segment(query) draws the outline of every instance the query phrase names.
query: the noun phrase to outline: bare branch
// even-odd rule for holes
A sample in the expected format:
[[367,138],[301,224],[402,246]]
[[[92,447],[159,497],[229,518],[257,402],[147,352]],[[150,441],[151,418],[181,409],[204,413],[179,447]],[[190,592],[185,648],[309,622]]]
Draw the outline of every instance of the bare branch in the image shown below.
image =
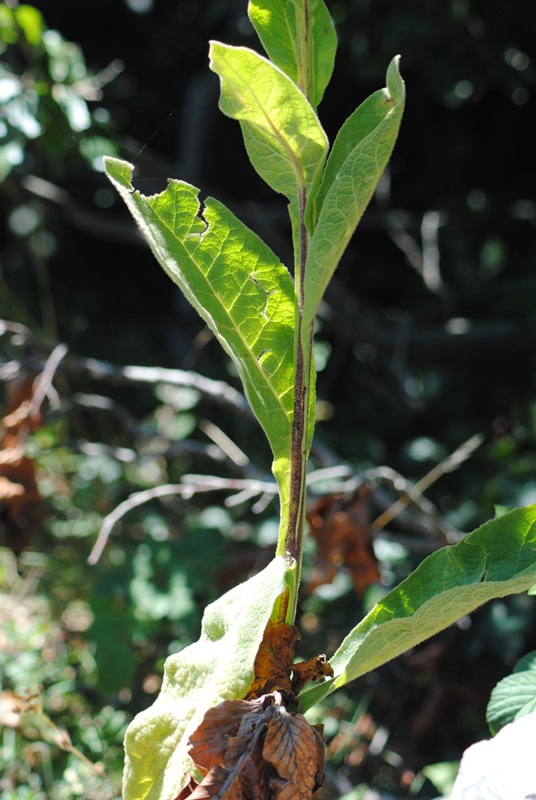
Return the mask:
[[95,544],[87,560],[90,565],[96,564],[102,554],[112,530],[118,521],[133,509],[154,499],[175,494],[184,495],[186,488],[184,485],[179,484],[177,485],[163,485],[135,493],[131,495],[104,518]]
[[434,483],[441,476],[455,469],[464,461],[471,456],[476,449],[482,444],[484,438],[481,434],[477,434],[465,442],[452,453],[444,459],[415,484],[407,486],[404,494],[374,521],[371,526],[372,530],[380,530],[399,514],[404,508],[412,502],[416,503],[422,508],[424,498],[421,494]]
[[86,358],[75,358],[70,356],[66,366],[68,371],[72,373],[79,371],[96,380],[104,380],[113,383],[165,384],[192,388],[196,390],[204,397],[209,399],[216,404],[252,418],[252,413],[243,395],[227,383],[210,379],[191,371],[158,367],[132,366],[118,366],[101,360]]
[[50,396],[54,377],[61,362],[65,357],[68,351],[66,345],[60,343],[54,349],[48,358],[41,373],[35,382],[35,386],[29,410],[29,415],[30,419],[35,418],[39,413],[45,397]]
[[233,491],[243,494],[247,492],[249,498],[258,494],[277,494],[277,486],[275,482],[247,480],[222,479],[214,476],[198,475],[184,475],[180,484],[167,484],[132,494],[109,514],[104,519],[95,544],[87,560],[90,565],[96,564],[103,552],[114,526],[128,513],[133,509],[154,499],[178,494],[187,500],[198,493],[216,491]]

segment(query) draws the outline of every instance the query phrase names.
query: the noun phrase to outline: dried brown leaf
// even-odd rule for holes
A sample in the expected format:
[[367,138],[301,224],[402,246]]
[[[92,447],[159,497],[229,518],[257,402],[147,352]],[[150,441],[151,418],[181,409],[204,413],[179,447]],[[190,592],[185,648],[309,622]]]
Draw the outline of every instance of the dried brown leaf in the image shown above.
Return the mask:
[[306,721],[302,715],[290,713],[285,709],[281,692],[274,692],[248,701],[225,701],[207,712],[201,724],[190,739],[190,754],[196,765],[205,776],[201,784],[187,783],[176,800],[273,800],[311,800],[323,782],[324,747],[321,734]]
[[332,677],[334,673],[324,654],[312,658],[305,662],[300,662],[293,664],[292,669],[293,673],[292,678],[292,692],[296,695],[311,681],[317,680],[322,677]]
[[262,701],[231,700],[223,702],[207,711],[201,724],[190,738],[190,755],[200,770],[205,774],[211,769],[221,763],[229,746],[231,738],[239,738],[245,736],[241,728],[244,718],[247,717],[249,728],[263,717]]
[[6,542],[16,555],[20,554],[28,542],[32,532],[42,524],[46,516],[47,511],[45,503],[38,489],[35,473],[35,466],[32,460],[25,456],[21,447],[11,447],[0,450],[0,520],[6,536]]
[[0,525],[4,530],[7,545],[18,556],[27,544],[33,531],[41,525],[46,516],[46,505],[38,490],[33,461],[25,455],[23,444],[28,431],[41,425],[43,420],[40,415],[31,415],[31,396],[34,379],[23,382],[16,390],[12,388],[6,413],[0,424]]
[[364,487],[359,489],[349,499],[340,493],[327,495],[316,502],[308,509],[307,517],[311,533],[317,544],[317,554],[313,576],[309,584],[309,590],[312,591],[319,586],[331,582],[341,567],[346,567],[350,573],[357,594],[361,596],[366,588],[380,578],[376,557],[373,550],[366,501],[368,490]]
[[190,798],[194,791],[199,785],[197,781],[190,775],[187,776],[187,782],[179,793],[173,800],[187,800],[187,798]]
[[270,621],[267,627],[254,663],[254,671],[255,677],[248,696],[258,696],[275,691],[281,691],[289,694],[292,690],[290,678],[294,653],[294,646],[299,636],[298,628],[282,623],[278,624]]
[[289,714],[284,707],[272,707],[263,752],[263,757],[273,765],[278,775],[272,779],[273,797],[279,800],[310,800],[323,783],[324,744],[320,733],[308,723],[301,714]]
[[305,662],[294,663],[294,646],[299,637],[299,633],[296,627],[270,621],[267,627],[254,664],[255,678],[248,694],[249,698],[258,697],[275,691],[279,691],[289,698],[298,695],[306,684],[321,677],[333,676],[333,672],[324,655],[318,655]]

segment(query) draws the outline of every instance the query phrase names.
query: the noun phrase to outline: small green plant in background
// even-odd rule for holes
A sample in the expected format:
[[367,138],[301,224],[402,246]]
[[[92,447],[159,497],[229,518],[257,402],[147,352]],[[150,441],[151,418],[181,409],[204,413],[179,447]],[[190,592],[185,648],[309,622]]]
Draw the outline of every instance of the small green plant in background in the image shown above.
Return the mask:
[[[269,58],[249,49],[212,42],[209,64],[221,81],[220,109],[240,123],[249,159],[267,185],[287,197],[295,256],[291,271],[222,204],[210,197],[200,202],[198,188],[174,179],[163,193],[146,198],[132,186],[132,165],[114,158],[105,159],[106,173],[124,200],[162,267],[195,307],[234,362],[252,408],[270,443],[280,500],[280,528],[275,557],[262,572],[225,594],[205,610],[199,641],[167,659],[162,689],[155,703],[136,717],[126,733],[125,800],[213,797],[230,798],[250,797],[253,786],[262,798],[312,797],[322,782],[323,759],[320,733],[300,716],[328,694],[407,650],[493,598],[526,591],[536,582],[536,506],[515,510],[487,523],[454,546],[435,552],[370,611],[329,658],[330,669],[319,656],[307,672],[291,662],[305,525],[306,469],[314,429],[315,377],[312,350],[315,319],[321,299],[392,153],[403,113],[405,90],[396,58],[388,67],[385,87],[366,99],[343,125],[330,149],[316,110],[332,75],[337,39],[323,0],[250,0],[248,13]],[[275,662],[282,653],[290,657],[281,665]],[[206,555],[200,542],[200,570]],[[276,630],[286,643],[276,642]]]

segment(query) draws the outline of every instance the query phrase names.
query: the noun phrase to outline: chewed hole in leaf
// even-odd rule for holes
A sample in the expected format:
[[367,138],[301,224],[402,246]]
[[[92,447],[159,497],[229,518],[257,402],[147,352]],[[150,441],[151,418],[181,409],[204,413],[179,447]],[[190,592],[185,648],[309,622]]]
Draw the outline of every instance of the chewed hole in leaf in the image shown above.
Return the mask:
[[211,224],[206,220],[204,215],[206,208],[204,202],[197,197],[198,207],[197,212],[192,221],[192,231],[184,238],[187,240],[196,239],[201,243]]
[[142,177],[134,177],[132,179],[132,184],[130,189],[128,190],[130,194],[138,193],[148,199],[155,197],[165,192],[169,184],[168,180],[162,178]]
[[295,304],[294,287],[289,271],[272,251],[228,209],[215,198],[207,196],[200,203],[200,189],[183,181],[172,179],[162,194],[145,197],[138,191],[132,192],[132,164],[109,158],[105,163],[107,174],[123,198],[164,270],[179,287],[221,343],[236,365],[249,403],[260,422],[277,458],[287,449],[291,434],[294,374],[293,365]]

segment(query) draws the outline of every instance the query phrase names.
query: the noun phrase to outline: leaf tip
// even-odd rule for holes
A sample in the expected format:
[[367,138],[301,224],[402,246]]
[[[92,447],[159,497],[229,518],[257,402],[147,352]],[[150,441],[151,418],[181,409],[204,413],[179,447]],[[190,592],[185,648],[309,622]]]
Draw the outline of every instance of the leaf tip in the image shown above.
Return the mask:
[[405,84],[402,78],[399,67],[401,58],[401,55],[396,55],[391,61],[387,70],[386,83],[388,91],[395,103],[403,102],[405,97]]
[[105,156],[103,159],[105,173],[112,183],[119,187],[132,191],[132,177],[134,166],[128,162],[109,156]]

